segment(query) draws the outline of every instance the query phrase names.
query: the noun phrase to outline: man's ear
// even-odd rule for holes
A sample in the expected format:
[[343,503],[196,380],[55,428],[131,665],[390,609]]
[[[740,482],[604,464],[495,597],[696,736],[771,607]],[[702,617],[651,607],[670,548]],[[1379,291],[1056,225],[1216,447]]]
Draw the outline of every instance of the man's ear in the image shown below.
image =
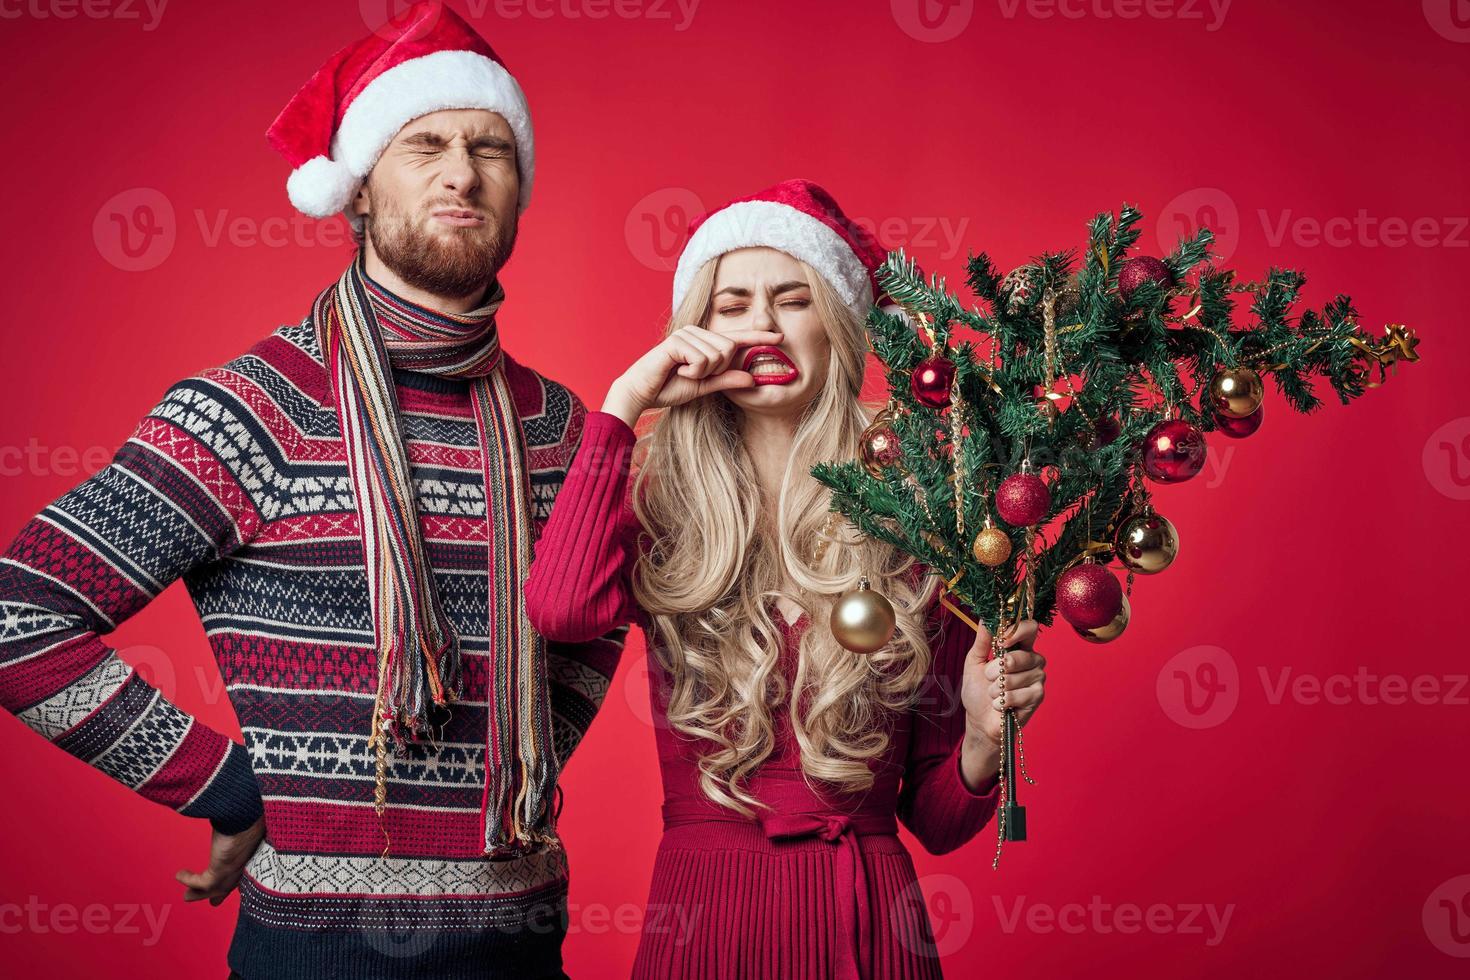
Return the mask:
[[371,197],[366,177],[360,184],[351,203],[351,210],[353,215],[367,215],[371,213]]

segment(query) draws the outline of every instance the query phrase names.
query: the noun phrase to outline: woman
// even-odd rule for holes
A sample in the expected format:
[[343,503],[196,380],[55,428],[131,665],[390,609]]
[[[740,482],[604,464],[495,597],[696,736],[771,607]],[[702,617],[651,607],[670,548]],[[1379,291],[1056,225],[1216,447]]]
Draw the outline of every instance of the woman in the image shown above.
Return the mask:
[[[829,493],[808,474],[815,462],[854,458],[869,415],[859,401],[867,347],[861,322],[875,295],[872,277],[884,253],[815,183],[788,181],[724,207],[697,222],[674,275],[674,313],[665,339],[613,383],[601,411],[589,413],[580,446],[538,547],[527,585],[529,619],[549,640],[578,641],[636,619],[646,632],[665,804],[648,906],[679,909],[682,929],[646,920],[633,973],[640,977],[935,977],[940,971],[913,864],[894,832],[900,819],[933,854],[966,843],[991,819],[998,801],[1000,686],[987,632],[977,635],[935,601],[937,580],[912,560],[829,519]],[[866,657],[840,647],[825,624],[834,600],[865,576],[894,603],[898,628],[886,648]],[[1027,622],[1007,641],[1005,699],[1023,723],[1042,701],[1044,658],[1030,649],[1036,624]],[[641,441],[633,432],[644,411],[663,410]],[[635,479],[629,472],[635,447],[641,459]]]

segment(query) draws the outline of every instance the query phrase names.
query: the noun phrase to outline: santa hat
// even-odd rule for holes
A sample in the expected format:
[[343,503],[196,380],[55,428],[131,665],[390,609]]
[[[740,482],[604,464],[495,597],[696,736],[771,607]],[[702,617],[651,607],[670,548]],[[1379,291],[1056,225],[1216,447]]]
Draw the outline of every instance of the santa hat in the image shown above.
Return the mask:
[[844,303],[862,318],[881,292],[874,276],[887,255],[870,232],[847,217],[827,190],[809,180],[790,179],[748,196],[737,199],[695,220],[690,226],[690,236],[678,260],[673,283],[673,306],[677,310],[700,268],[711,259],[740,248],[762,246],[778,249],[810,265],[829,282]]
[[292,98],[267,131],[267,140],[294,168],[286,184],[291,203],[305,214],[322,218],[345,209],[397,131],[414,118],[443,109],[486,109],[502,115],[514,134],[519,175],[519,211],[529,204],[534,171],[534,142],[529,110],[521,88],[486,41],[458,15],[438,2],[418,3],[370,35],[336,52]]

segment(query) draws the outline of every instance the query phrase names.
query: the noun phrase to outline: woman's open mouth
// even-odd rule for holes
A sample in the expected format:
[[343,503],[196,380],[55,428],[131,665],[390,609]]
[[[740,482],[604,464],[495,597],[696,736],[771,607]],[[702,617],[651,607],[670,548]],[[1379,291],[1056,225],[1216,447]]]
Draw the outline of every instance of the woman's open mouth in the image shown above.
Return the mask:
[[746,354],[742,365],[744,370],[753,375],[756,385],[787,384],[795,380],[799,375],[796,366],[779,348],[768,346],[751,348]]

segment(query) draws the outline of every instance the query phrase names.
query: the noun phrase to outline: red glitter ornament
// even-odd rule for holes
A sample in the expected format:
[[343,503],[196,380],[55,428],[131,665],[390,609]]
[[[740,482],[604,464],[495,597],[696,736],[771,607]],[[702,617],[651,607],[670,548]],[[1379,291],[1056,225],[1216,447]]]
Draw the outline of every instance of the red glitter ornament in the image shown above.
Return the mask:
[[1123,604],[1123,590],[1116,577],[1104,566],[1089,562],[1074,566],[1063,573],[1058,579],[1056,589],[1057,610],[1076,629],[1094,629],[1108,625],[1118,616]]
[[1126,261],[1118,271],[1118,293],[1126,301],[1139,286],[1146,282],[1151,282],[1162,287],[1166,287],[1173,284],[1173,276],[1166,264],[1159,259],[1149,256],[1137,256]]
[[1035,524],[1045,518],[1051,507],[1051,494],[1042,479],[1033,473],[1021,472],[1008,477],[1000,483],[995,495],[995,510],[1005,522],[1015,527],[1023,527]]
[[1177,419],[1169,419],[1156,424],[1144,438],[1142,461],[1144,472],[1150,478],[1161,483],[1178,483],[1193,477],[1203,468],[1206,452],[1204,435],[1190,423]]
[[950,392],[955,374],[954,364],[946,357],[935,353],[916,365],[911,375],[911,391],[917,401],[933,409],[944,409],[950,405]]

